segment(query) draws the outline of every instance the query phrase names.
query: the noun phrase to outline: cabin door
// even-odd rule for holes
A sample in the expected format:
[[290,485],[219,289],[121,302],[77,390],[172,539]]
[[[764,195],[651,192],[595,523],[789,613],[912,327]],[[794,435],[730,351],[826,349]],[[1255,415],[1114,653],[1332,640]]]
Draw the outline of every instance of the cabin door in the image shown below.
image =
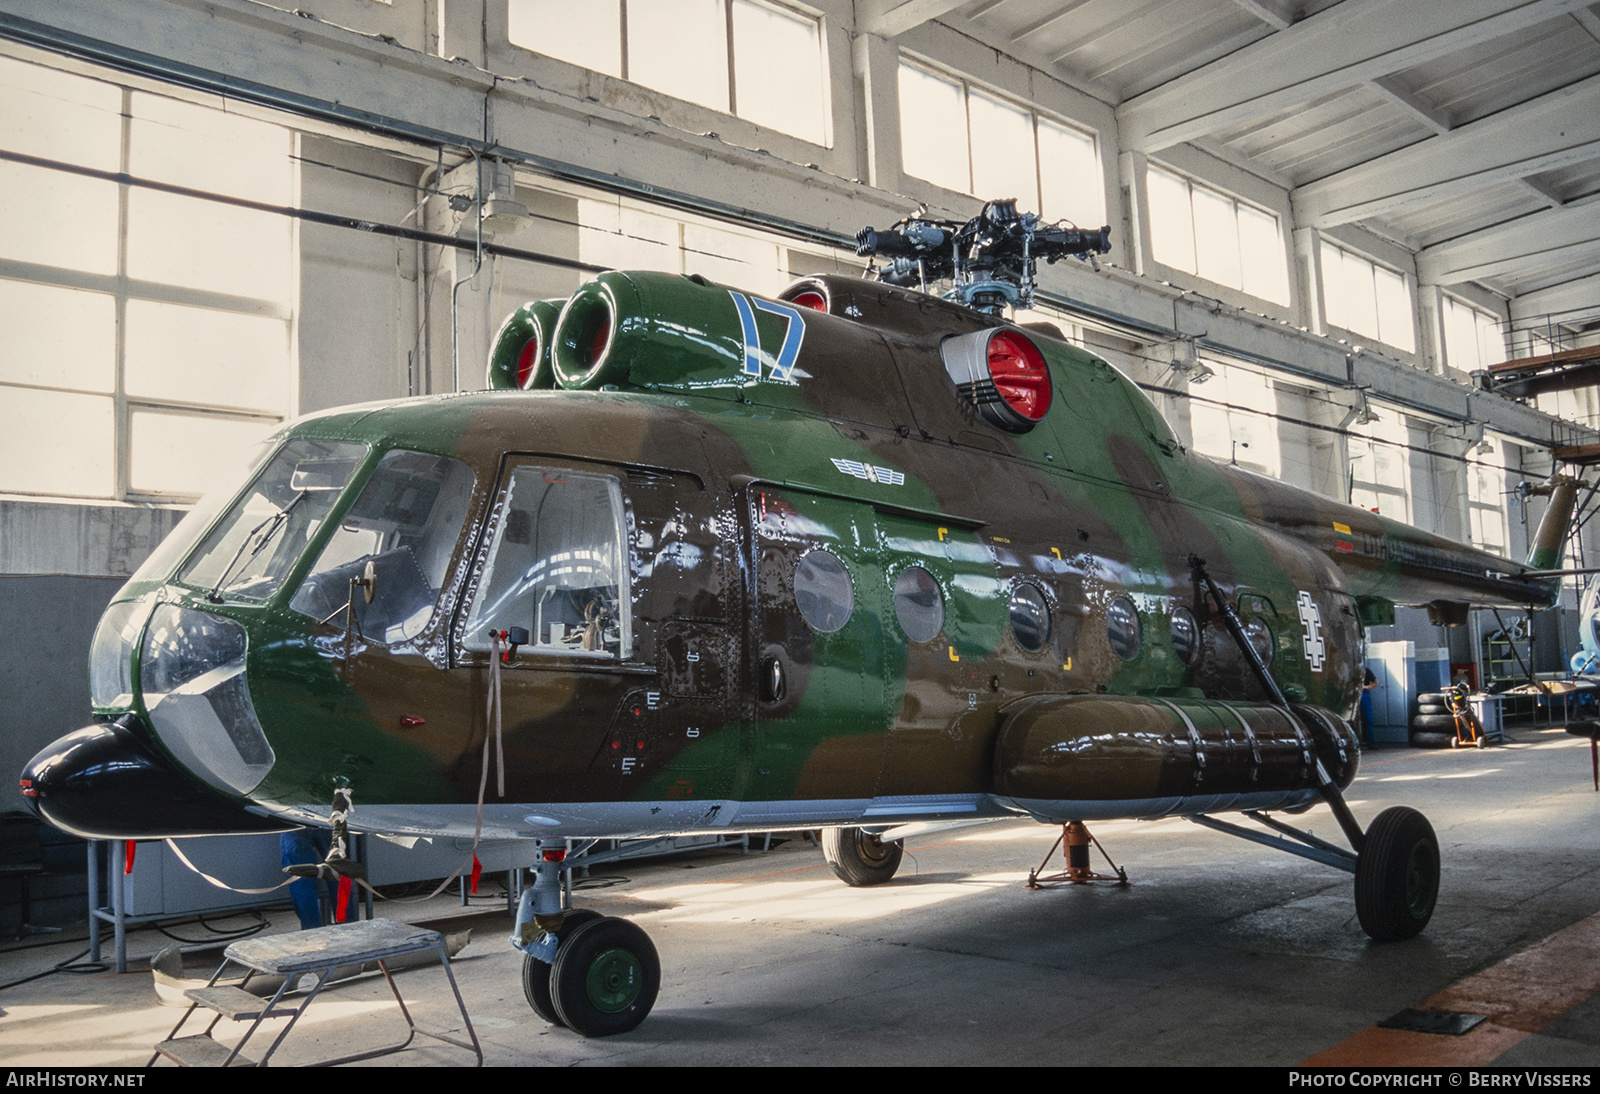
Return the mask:
[[874,796],[892,712],[889,708],[885,648],[886,595],[876,526],[871,507],[840,499],[752,484],[746,491],[746,527],[749,531],[751,609],[747,666],[752,675],[754,706],[745,799],[751,801],[815,800],[860,801]]

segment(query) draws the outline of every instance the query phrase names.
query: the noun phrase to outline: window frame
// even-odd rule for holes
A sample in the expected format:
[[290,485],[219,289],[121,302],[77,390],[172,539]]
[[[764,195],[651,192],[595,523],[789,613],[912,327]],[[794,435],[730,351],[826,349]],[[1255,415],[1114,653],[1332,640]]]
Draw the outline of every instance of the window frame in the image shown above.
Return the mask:
[[[1284,217],[1274,210],[1214,185],[1197,179],[1184,171],[1150,161],[1145,167],[1143,198],[1150,228],[1150,257],[1153,262],[1167,269],[1195,277],[1284,309],[1293,308],[1294,297],[1288,245],[1284,235]],[[1201,252],[1195,208],[1195,191],[1230,202],[1235,237],[1238,247],[1239,275],[1237,284],[1211,275],[1220,271],[1202,269]],[[1158,175],[1184,183],[1188,197],[1189,253],[1193,260],[1193,267],[1173,264],[1157,252],[1154,204],[1150,200],[1150,175]],[[1275,279],[1282,291],[1282,298],[1261,295],[1246,288],[1246,241],[1242,233],[1241,207],[1271,220],[1277,244],[1275,251],[1282,260]]]
[[[1473,547],[1505,557],[1510,555],[1510,527],[1506,488],[1508,472],[1506,457],[1506,441],[1486,438],[1483,443],[1493,446],[1493,452],[1484,452],[1482,443],[1469,452],[1465,465],[1467,479],[1465,493],[1467,504],[1467,538]],[[1480,533],[1483,512],[1493,512],[1498,519],[1501,536],[1498,546],[1490,545]],[[1486,471],[1498,473],[1498,489],[1492,490],[1490,499],[1483,497],[1480,475]]]
[[[135,484],[135,418],[165,416],[261,427],[258,442],[294,413],[298,398],[297,348],[295,343],[296,295],[300,257],[298,221],[286,220],[285,266],[288,278],[281,301],[137,277],[130,273],[130,231],[135,195],[163,192],[121,179],[107,182],[116,192],[114,267],[110,273],[48,265],[22,258],[0,257],[0,280],[29,288],[86,293],[110,301],[112,330],[109,389],[0,379],[0,398],[9,392],[35,392],[48,396],[73,396],[106,401],[112,430],[110,490],[101,492],[80,480],[76,488],[34,489],[8,485],[7,492],[18,496],[68,498],[95,501],[189,504],[199,499],[200,492]],[[130,393],[128,337],[130,307],[146,304],[192,309],[269,320],[284,331],[282,411],[165,395]],[[225,115],[215,107],[95,75],[68,73],[69,77],[113,88],[120,106],[115,153],[117,170],[125,175],[133,171],[137,125],[161,124],[136,113],[137,97],[178,102],[186,107]],[[290,162],[289,191],[283,203],[292,204],[296,183],[295,129],[274,120],[264,122],[282,131],[284,157]],[[87,147],[73,153],[69,162],[90,162],[97,154]],[[34,66],[54,76],[64,75],[57,70],[13,57],[7,62]],[[200,198],[183,197],[179,200],[213,204]],[[135,173],[142,178],[153,177],[148,170]]]
[[[614,672],[639,666],[639,636],[633,596],[638,583],[636,572],[636,523],[626,469],[613,464],[580,462],[538,455],[508,453],[489,491],[491,519],[479,521],[474,543],[465,558],[469,574],[458,598],[449,630],[452,663],[461,667],[486,663],[491,655],[490,651],[469,644],[469,633],[481,595],[485,594],[484,582],[502,542],[510,509],[506,502],[517,474],[527,470],[566,473],[607,481],[618,502],[617,518],[619,651],[615,656],[543,650],[534,641],[519,648],[518,656],[505,665],[506,669],[562,669]],[[479,509],[469,506],[467,523],[470,528]]]
[[[1403,271],[1327,237],[1322,237],[1318,250],[1318,273],[1321,286],[1321,316],[1325,327],[1344,332],[1356,339],[1369,339],[1399,353],[1412,357],[1417,351],[1417,304],[1413,279]],[[1364,331],[1334,320],[1331,314],[1329,291],[1329,250],[1339,254],[1340,305],[1345,313],[1339,319],[1351,319],[1343,297],[1343,263],[1350,258],[1369,266],[1373,291],[1372,302],[1376,331]],[[1378,269],[1398,279],[1405,296],[1407,322],[1406,331],[1407,345],[1388,340],[1384,333],[1382,297],[1379,292]]]
[[[832,149],[834,145],[831,67],[828,43],[828,22],[825,14],[800,4],[776,0],[715,0],[721,10],[723,30],[723,58],[726,64],[727,105],[717,105],[678,96],[672,91],[639,81],[630,74],[628,0],[611,0],[617,5],[618,43],[618,62],[616,70],[590,68],[579,61],[552,53],[546,53],[529,44],[511,37],[508,29],[506,41],[511,47],[631,83],[696,107],[732,116],[755,126],[816,147]],[[739,4],[768,9],[786,17],[815,25],[819,70],[817,139],[758,121],[738,111],[738,54],[734,9]]]
[[[1394,416],[1397,425],[1395,429],[1383,428],[1381,417],[1368,424],[1366,429],[1354,429],[1349,436],[1361,440],[1368,450],[1363,454],[1350,453],[1348,461],[1349,473],[1349,503],[1370,511],[1370,507],[1355,502],[1356,490],[1366,490],[1379,501],[1379,514],[1406,524],[1412,523],[1413,507],[1409,428],[1405,415],[1396,409],[1385,407],[1385,412]],[[1400,461],[1403,469],[1401,486],[1392,486],[1378,481],[1377,462],[1379,448],[1392,450]],[[1401,499],[1403,510],[1400,516],[1391,516],[1380,512],[1385,497]],[[1365,477],[1358,476],[1358,467],[1364,469],[1370,466],[1372,473]],[[1391,435],[1398,431],[1405,435],[1403,440],[1397,440]]]
[[[1040,149],[1040,123],[1059,128],[1089,140],[1094,162],[1094,199],[1099,213],[1092,223],[1079,223],[1079,227],[1092,229],[1107,224],[1107,200],[1105,191],[1103,149],[1098,131],[1081,123],[1041,110],[1032,104],[971,80],[902,50],[897,57],[897,98],[900,68],[908,68],[926,77],[957,86],[961,96],[967,182],[966,188],[951,191],[987,201],[1013,195],[981,194],[976,192],[971,102],[974,93],[999,105],[1027,115],[1032,141],[1034,188],[1031,200],[1018,196],[1019,211],[1036,212],[1044,219],[1072,221],[1070,216],[1048,216],[1044,211],[1045,200],[1043,160]],[[905,142],[901,137],[899,170],[907,177],[943,189],[951,189],[940,182],[914,173],[905,163]],[[904,132],[904,103],[899,103],[898,120]]]
[[[1493,364],[1502,363],[1508,359],[1503,321],[1494,313],[1445,292],[1442,296],[1441,321],[1446,364],[1463,372],[1485,371]],[[1475,358],[1472,368],[1463,367],[1454,360],[1456,350],[1451,333],[1453,326],[1452,313],[1467,312],[1473,325]],[[1493,352],[1486,353],[1486,340],[1492,326],[1499,352],[1497,359]]]

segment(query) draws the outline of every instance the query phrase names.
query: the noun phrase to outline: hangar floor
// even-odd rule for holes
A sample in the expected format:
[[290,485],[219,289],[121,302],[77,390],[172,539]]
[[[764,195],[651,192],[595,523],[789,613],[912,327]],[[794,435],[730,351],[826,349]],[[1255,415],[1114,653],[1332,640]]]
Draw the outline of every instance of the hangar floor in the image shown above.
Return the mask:
[[[1291,1065],[1302,1062],[1600,1066],[1600,795],[1592,790],[1587,742],[1554,730],[1519,729],[1517,744],[1463,752],[1392,749],[1369,754],[1349,799],[1363,822],[1393,803],[1422,808],[1439,834],[1444,864],[1439,910],[1421,938],[1386,946],[1370,945],[1355,920],[1349,875],[1177,821],[1099,824],[1094,833],[1130,874],[1133,885],[1026,891],[1021,882],[1051,843],[1052,829],[1007,822],[914,840],[899,877],[884,888],[852,891],[835,881],[814,847],[797,839],[764,853],[708,852],[616,867],[617,881],[579,891],[576,903],[634,919],[650,933],[662,957],[663,987],[653,1015],[631,1034],[591,1042],[545,1024],[523,1002],[519,956],[503,943],[509,920],[450,900],[379,908],[415,923],[471,914],[476,938],[454,964],[490,1064],[935,1064]],[[11,1065],[142,1065],[180,1012],[158,1004],[149,971],[50,976],[0,991],[0,1063]],[[385,1042],[398,1024],[381,978],[364,977],[325,992],[273,1062],[285,1064]],[[1407,1007],[1489,1013],[1491,1021],[1462,1037],[1372,1029],[1375,1023]],[[411,969],[397,978],[423,1027],[460,1026],[437,969]],[[0,953],[0,984],[46,969],[82,948],[82,941]],[[470,1055],[430,1041],[373,1063],[461,1065]],[[1321,807],[1301,819],[1324,838],[1338,838],[1332,817]],[[130,940],[130,954],[147,958],[166,941],[143,931]],[[208,976],[216,955],[190,954],[187,975]],[[293,928],[292,912],[271,912],[274,931]]]

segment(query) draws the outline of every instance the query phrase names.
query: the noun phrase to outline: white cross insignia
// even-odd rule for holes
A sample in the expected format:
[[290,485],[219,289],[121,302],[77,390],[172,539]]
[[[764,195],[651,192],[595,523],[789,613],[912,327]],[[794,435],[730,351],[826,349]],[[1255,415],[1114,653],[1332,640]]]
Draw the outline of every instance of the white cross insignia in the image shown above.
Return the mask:
[[1300,591],[1298,595],[1298,615],[1305,629],[1305,636],[1303,642],[1305,656],[1313,672],[1322,672],[1326,652],[1319,607],[1308,591]]

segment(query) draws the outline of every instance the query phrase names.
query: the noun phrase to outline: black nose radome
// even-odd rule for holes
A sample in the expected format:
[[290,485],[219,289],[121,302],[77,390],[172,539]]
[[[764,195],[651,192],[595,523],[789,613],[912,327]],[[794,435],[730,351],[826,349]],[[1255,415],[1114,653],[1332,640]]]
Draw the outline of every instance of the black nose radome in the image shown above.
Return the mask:
[[146,839],[291,830],[294,825],[246,812],[242,807],[205,788],[176,770],[140,737],[136,723],[114,722],[88,726],[65,736],[43,749],[28,763],[19,780],[22,796],[40,818],[62,830],[87,839]]

